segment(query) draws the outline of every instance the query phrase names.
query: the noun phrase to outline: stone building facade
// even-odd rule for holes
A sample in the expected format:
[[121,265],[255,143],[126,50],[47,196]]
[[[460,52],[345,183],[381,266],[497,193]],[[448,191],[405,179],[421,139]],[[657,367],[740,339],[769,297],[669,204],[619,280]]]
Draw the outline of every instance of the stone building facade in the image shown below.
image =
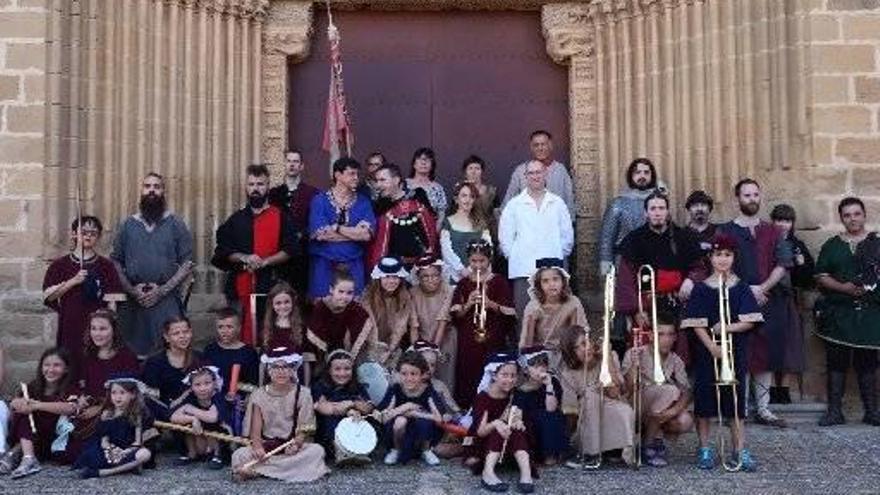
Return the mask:
[[[67,225],[74,212],[77,180],[88,211],[99,215],[109,227],[104,243],[113,237],[112,226],[135,208],[139,178],[150,169],[168,175],[170,204],[188,220],[196,239],[196,295],[191,306],[199,315],[218,301],[219,277],[207,264],[215,226],[240,203],[241,164],[251,161],[280,163],[288,132],[288,66],[309,57],[315,4],[297,0],[0,0],[0,343],[11,357],[6,369],[15,379],[31,373],[40,351],[54,340],[55,319],[40,302],[41,279],[49,260],[65,250]],[[549,57],[568,67],[571,169],[576,182],[578,273],[585,294],[595,285],[594,247],[603,206],[622,184],[622,167],[635,155],[647,155],[656,161],[679,206],[690,189],[703,187],[722,201],[721,214],[732,212],[730,185],[746,174],[762,181],[770,201],[788,201],[798,208],[800,233],[814,248],[839,229],[833,204],[845,193],[864,196],[872,220],[880,214],[880,2],[873,0],[592,0],[565,2],[528,0],[336,0],[336,9],[417,10],[537,10]],[[811,338],[811,365],[806,380],[809,393],[821,395],[821,354]]]

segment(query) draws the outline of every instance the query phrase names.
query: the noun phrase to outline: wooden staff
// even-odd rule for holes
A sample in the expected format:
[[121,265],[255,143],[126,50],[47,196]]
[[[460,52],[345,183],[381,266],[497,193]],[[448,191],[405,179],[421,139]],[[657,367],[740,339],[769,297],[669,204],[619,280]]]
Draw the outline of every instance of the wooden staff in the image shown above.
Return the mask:
[[514,417],[514,412],[517,408],[513,404],[513,392],[511,392],[511,398],[508,407],[508,416],[506,424],[510,430],[510,433],[507,438],[504,439],[498,462],[499,466],[504,458],[509,439],[513,432],[512,429],[512,425]]
[[[464,437],[468,436],[468,429],[458,424],[452,422],[438,421],[435,418],[431,413],[416,411],[404,415],[404,416],[424,419],[432,421],[440,428],[446,432],[459,437]],[[380,411],[375,411],[367,415],[367,416],[384,423],[383,418],[383,413]]]
[[264,462],[273,456],[281,452],[291,445],[296,441],[296,435],[294,437],[268,452],[260,458],[248,462],[241,467],[241,471],[246,471],[252,469],[256,465],[260,463]]
[[221,441],[243,445],[247,446],[251,445],[251,439],[218,432],[208,431],[204,431],[201,433],[196,433],[191,427],[174,423],[159,421],[154,421],[153,425],[159,428],[178,431],[192,435],[216,439]]
[[[29,402],[31,400],[29,395],[28,386],[22,381],[20,384],[22,395],[25,400]],[[37,434],[37,431],[33,414],[32,412],[28,414],[30,428],[33,434]]]
[[75,179],[76,183],[75,185],[77,220],[77,239],[79,250],[79,267],[81,271],[84,267],[84,256],[83,235],[82,231],[83,227],[82,222],[82,210],[81,191],[79,165],[75,169]]

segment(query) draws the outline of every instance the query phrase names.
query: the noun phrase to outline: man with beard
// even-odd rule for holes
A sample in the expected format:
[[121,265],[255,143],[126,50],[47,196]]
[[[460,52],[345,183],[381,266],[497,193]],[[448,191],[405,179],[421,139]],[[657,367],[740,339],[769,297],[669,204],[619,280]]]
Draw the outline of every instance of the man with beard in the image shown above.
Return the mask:
[[696,190],[691,193],[686,200],[685,207],[689,218],[687,226],[688,230],[700,245],[700,249],[707,255],[712,249],[712,240],[715,236],[717,225],[710,222],[710,217],[714,207],[714,201],[704,190]]
[[[301,175],[304,169],[304,163],[301,151],[293,149],[285,153],[285,167],[286,173],[285,182],[269,190],[269,203],[287,211],[297,232],[305,232],[308,226],[310,207],[313,198],[319,193],[318,189],[304,182]],[[291,284],[298,293],[304,294],[308,286],[308,260],[306,254],[307,238],[303,235],[298,251],[299,255],[293,256],[289,262],[278,267],[280,276]]]
[[846,376],[851,363],[855,369],[864,409],[863,423],[876,426],[880,425],[880,414],[877,407],[876,373],[880,346],[880,291],[877,286],[880,263],[880,238],[876,232],[868,232],[865,227],[866,213],[863,201],[855,197],[847,197],[838,204],[839,217],[845,228],[844,232],[830,239],[823,244],[816,266],[816,282],[824,296],[816,303],[817,325],[816,334],[825,342],[828,389],[828,410],[819,422],[820,427],[843,424],[842,400],[846,389]]
[[417,188],[411,190],[407,189],[403,181],[399,167],[393,164],[384,164],[376,173],[377,183],[381,196],[375,205],[377,225],[376,235],[369,249],[367,270],[371,270],[382,257],[388,256],[400,258],[409,270],[417,260],[426,257],[439,257],[439,244],[436,226],[436,216],[423,189]]
[[508,202],[518,195],[527,187],[528,181],[526,170],[529,163],[536,160],[545,166],[546,187],[549,191],[562,199],[568,208],[570,217],[573,221],[576,217],[576,211],[572,181],[569,173],[565,165],[553,159],[553,144],[551,134],[545,130],[536,130],[529,136],[529,142],[532,158],[518,165],[511,176],[510,182],[502,203],[502,210]]
[[658,185],[658,180],[654,164],[648,158],[637,158],[631,162],[627,170],[626,177],[628,188],[614,198],[605,211],[603,218],[599,242],[600,276],[604,277],[616,261],[617,249],[623,239],[633,230],[645,223],[644,203],[646,198]]
[[[659,191],[654,191],[644,200],[645,223],[628,234],[619,245],[620,261],[616,289],[617,311],[623,315],[633,316],[637,327],[648,330],[651,323],[646,313],[638,313],[638,298],[642,297],[644,311],[650,311],[650,285],[637,279],[640,266],[647,265],[654,268],[657,312],[675,315],[679,313],[680,301],[687,299],[695,282],[705,278],[705,270],[702,253],[696,239],[685,229],[679,227],[671,221],[668,196]],[[687,362],[687,338],[680,338],[676,343],[676,352]],[[616,352],[626,351],[620,348],[622,341],[613,342],[618,346]]]
[[355,281],[355,294],[360,295],[365,285],[364,250],[376,229],[376,221],[370,200],[365,196],[356,192],[360,165],[354,158],[344,157],[335,161],[333,165],[333,184],[330,189],[314,198],[312,202],[308,230],[310,238],[309,251],[311,261],[308,296],[311,300],[326,296],[329,292],[334,270],[340,265],[345,265]]
[[277,269],[298,253],[299,238],[288,212],[268,202],[269,170],[264,164],[252,164],[246,168],[246,189],[248,205],[234,213],[218,228],[216,235],[216,246],[211,262],[216,267],[226,272],[225,293],[230,305],[239,308],[243,316],[242,341],[252,346],[258,341],[257,336],[258,328],[254,328],[252,314],[261,315],[266,302],[260,299],[258,308],[251,308],[251,294],[265,294],[281,279]]
[[163,326],[169,319],[183,315],[185,293],[184,286],[189,284],[192,269],[193,241],[191,233],[182,219],[167,210],[164,177],[152,171],[142,180],[142,189],[138,213],[125,219],[118,228],[111,257],[116,265],[123,288],[130,297],[130,303],[123,305],[121,313],[125,338],[130,348],[141,357],[149,355],[160,347]]
[[773,373],[778,365],[778,356],[773,355],[771,343],[780,331],[788,326],[792,317],[791,299],[786,294],[786,285],[779,283],[788,277],[788,269],[793,266],[793,253],[790,243],[786,242],[780,229],[770,223],[760,219],[761,191],[759,184],[754,179],[744,178],[736,184],[734,190],[740,213],[734,220],[718,226],[717,230],[736,239],[738,248],[733,267],[734,273],[744,282],[750,285],[757,302],[761,305],[765,323],[757,326],[750,332],[748,343],[749,376],[753,385],[756,422],[786,428],[786,422],[769,411],[769,393],[772,382]]

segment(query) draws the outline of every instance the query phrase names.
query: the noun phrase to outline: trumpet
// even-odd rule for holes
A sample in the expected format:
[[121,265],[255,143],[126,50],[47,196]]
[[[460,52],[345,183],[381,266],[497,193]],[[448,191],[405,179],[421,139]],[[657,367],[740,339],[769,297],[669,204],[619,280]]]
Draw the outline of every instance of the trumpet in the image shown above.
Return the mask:
[[720,274],[719,279],[718,303],[719,307],[719,330],[717,338],[717,342],[721,350],[721,355],[720,359],[713,360],[716,382],[715,386],[718,417],[719,423],[719,451],[724,469],[729,472],[735,472],[741,470],[743,461],[737,457],[736,462],[725,460],[725,442],[722,430],[724,425],[721,391],[721,387],[729,387],[731,392],[733,408],[733,419],[734,423],[730,428],[735,428],[739,422],[737,390],[738,384],[734,372],[735,364],[732,340],[728,328],[732,321],[729,296],[729,289],[725,276]]
[[482,343],[486,340],[487,336],[486,321],[487,317],[486,304],[487,279],[481,277],[482,270],[476,270],[476,291],[478,291],[479,297],[474,308],[473,323],[475,327],[474,332],[475,341]]
[[[604,408],[604,389],[613,385],[614,383],[610,368],[611,356],[611,346],[610,342],[611,328],[615,315],[614,307],[615,301],[615,287],[616,271],[613,266],[605,276],[604,297],[603,334],[602,342],[600,371],[598,379],[599,383],[599,389],[600,405],[598,418],[599,424],[599,431],[601,431],[602,417],[602,412]],[[589,464],[585,463],[584,467],[588,469],[597,469],[601,467],[602,463],[601,451],[595,461]],[[585,388],[587,385],[587,370],[586,363],[584,363],[584,370]]]
[[[637,272],[638,312],[644,314],[643,292],[642,288],[643,284],[648,284],[651,309],[651,329],[653,345],[653,361],[652,380],[654,384],[661,384],[667,382],[663,371],[659,347],[659,341],[656,288],[656,272],[650,265],[642,265]],[[634,441],[633,445],[636,456],[634,466],[637,468],[641,466],[642,430],[641,425],[642,410],[641,391],[641,358],[634,359],[633,388],[633,393],[632,397],[634,414]],[[634,331],[634,348],[642,346],[642,338],[646,330],[637,327]]]

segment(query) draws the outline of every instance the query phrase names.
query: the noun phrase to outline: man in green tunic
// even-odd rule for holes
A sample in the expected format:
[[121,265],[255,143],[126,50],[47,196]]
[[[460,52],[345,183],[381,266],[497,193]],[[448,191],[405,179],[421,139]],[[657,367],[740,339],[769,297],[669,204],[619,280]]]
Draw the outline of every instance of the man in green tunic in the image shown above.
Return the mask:
[[864,409],[863,423],[880,427],[880,416],[877,409],[876,372],[878,365],[877,349],[880,349],[880,290],[877,285],[879,259],[877,247],[880,240],[875,232],[868,233],[865,228],[866,216],[864,203],[856,197],[847,197],[838,204],[838,212],[846,231],[824,242],[816,266],[816,281],[824,296],[816,304],[817,322],[816,334],[825,341],[827,361],[828,387],[828,410],[818,423],[823,427],[845,423],[841,408],[842,399],[845,389],[845,380],[850,364],[855,368]]

